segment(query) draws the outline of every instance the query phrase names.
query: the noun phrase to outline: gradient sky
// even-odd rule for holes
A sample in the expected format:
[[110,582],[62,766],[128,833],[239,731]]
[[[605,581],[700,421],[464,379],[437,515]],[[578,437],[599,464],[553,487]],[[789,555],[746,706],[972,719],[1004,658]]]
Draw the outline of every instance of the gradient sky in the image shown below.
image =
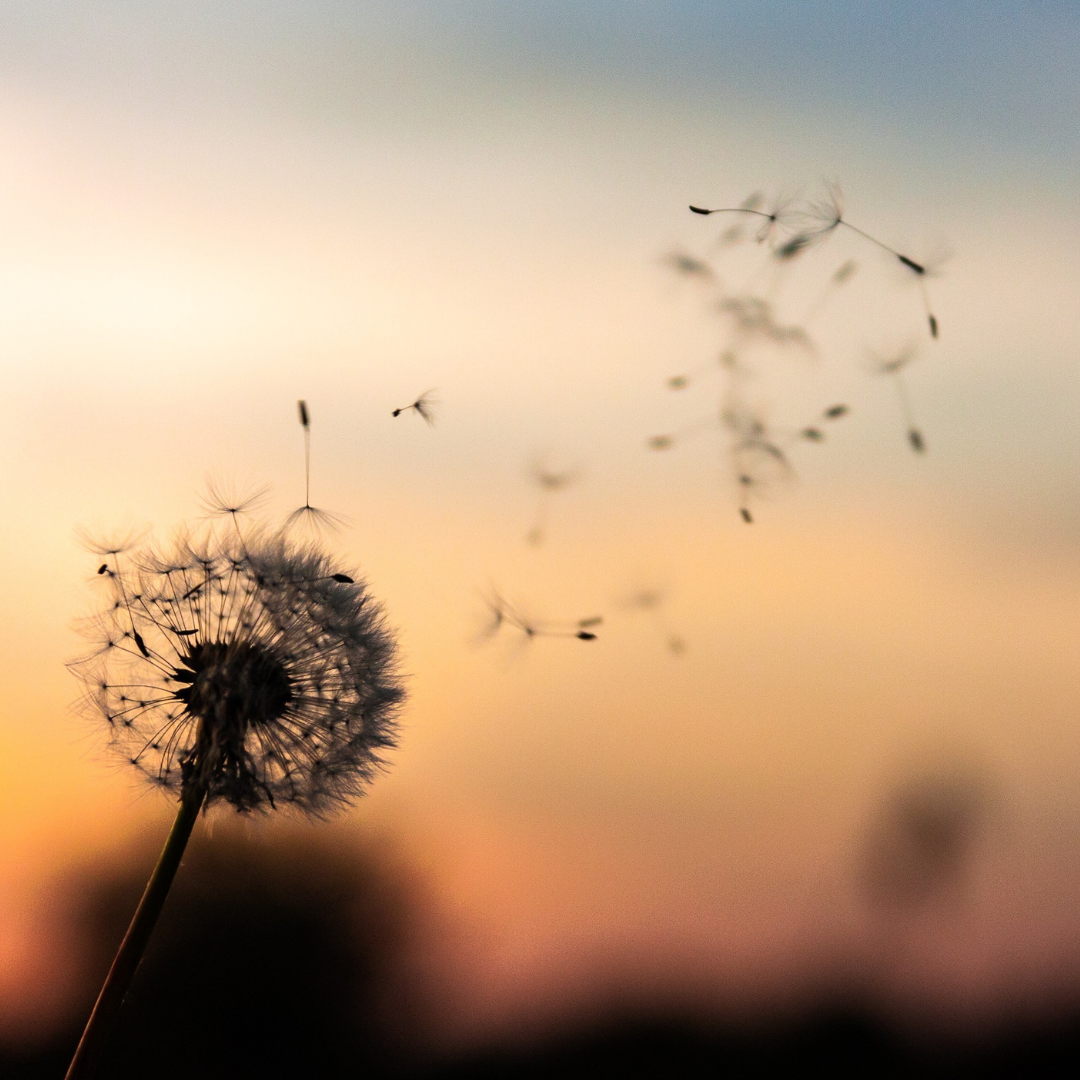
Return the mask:
[[[62,664],[80,649],[70,624],[91,603],[75,528],[170,527],[195,515],[205,475],[273,482],[277,513],[301,498],[304,457],[294,402],[305,397],[313,414],[313,500],[350,518],[333,542],[365,569],[401,631],[414,696],[394,768],[357,812],[358,826],[392,832],[430,877],[433,902],[416,963],[433,986],[472,988],[431,1005],[462,1038],[635,995],[716,1011],[812,991],[823,970],[861,970],[892,1001],[992,1002],[1080,988],[1054,954],[1080,959],[1077,680],[1080,515],[1078,130],[1080,10],[1058,3],[455,3],[0,3],[0,357],[8,417],[0,432],[0,589],[7,617],[0,627],[0,930],[8,942],[0,991],[42,967],[50,939],[41,900],[50,872],[89,851],[120,851],[131,832],[170,813],[102,762],[96,734],[69,715],[76,688]],[[717,231],[685,206],[739,201],[754,189],[814,194],[832,178],[844,183],[849,217],[906,252],[951,254],[931,288],[943,336],[922,344],[909,384],[931,453],[911,455],[888,387],[866,376],[866,349],[891,347],[921,329],[918,298],[874,255],[838,237],[832,259],[854,252],[866,271],[822,333],[823,365],[813,385],[853,404],[848,425],[799,461],[800,482],[744,528],[710,440],[650,457],[644,439],[710,410],[710,398],[668,395],[663,380],[714,355],[717,330],[695,289],[664,271],[666,252],[706,249]],[[861,902],[854,868],[861,839],[897,782],[973,769],[996,791],[965,894],[898,935]],[[491,583],[550,617],[607,616],[599,642],[539,641],[522,653],[475,645]],[[535,457],[582,469],[582,480],[552,500],[545,545],[525,546],[538,499],[525,470]],[[680,659],[625,598],[645,586],[667,590],[663,618],[690,643]],[[436,427],[389,413],[431,385],[442,400]]]

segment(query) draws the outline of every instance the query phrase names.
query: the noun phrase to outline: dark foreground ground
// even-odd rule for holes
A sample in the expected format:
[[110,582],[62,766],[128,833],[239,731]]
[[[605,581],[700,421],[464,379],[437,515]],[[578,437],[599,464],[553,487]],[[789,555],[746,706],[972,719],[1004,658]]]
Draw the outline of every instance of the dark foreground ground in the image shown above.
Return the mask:
[[[236,1030],[234,1042],[223,1041],[211,1049],[202,1038],[189,1045],[185,1032],[175,1032],[151,1053],[117,1054],[102,1075],[109,1078],[250,1077],[254,1078],[361,1077],[424,1080],[565,1077],[823,1077],[897,1078],[976,1077],[1074,1077],[1080,1074],[1080,1022],[974,1049],[915,1049],[873,1025],[851,1017],[831,1017],[748,1036],[643,1022],[621,1024],[519,1053],[480,1054],[459,1060],[421,1066],[368,1048],[318,1045],[297,1028],[281,1038],[262,1032],[265,1041],[256,1048]],[[14,1080],[63,1077],[72,1043],[70,1035],[31,1055],[0,1055],[0,1076]]]
[[[410,890],[380,857],[358,857],[355,848],[253,844],[218,835],[212,844],[193,845],[126,1005],[102,1078],[117,1080],[230,1077],[264,1080],[346,1077],[464,1080],[475,1078],[606,1077],[1051,1077],[1080,1076],[1080,1013],[1040,1027],[1008,1028],[965,1044],[920,1044],[854,1010],[830,1012],[748,1030],[695,1025],[640,1015],[569,1034],[539,1046],[432,1062],[409,1054],[409,1010],[399,1000],[387,1014],[386,974],[407,926]],[[43,1044],[17,1050],[0,1046],[0,1080],[61,1079],[86,1016],[145,880],[147,856],[136,866],[75,875],[67,882],[77,935],[87,945],[85,999]]]

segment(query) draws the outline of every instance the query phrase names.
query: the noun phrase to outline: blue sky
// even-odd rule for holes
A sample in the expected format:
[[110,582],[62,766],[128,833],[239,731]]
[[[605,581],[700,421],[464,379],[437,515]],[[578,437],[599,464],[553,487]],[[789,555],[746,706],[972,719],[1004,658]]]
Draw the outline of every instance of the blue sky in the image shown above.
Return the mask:
[[107,94],[192,94],[222,101],[251,98],[268,107],[304,107],[334,113],[362,109],[375,84],[400,91],[399,105],[423,112],[499,86],[528,98],[551,87],[681,99],[686,107],[713,109],[757,103],[770,109],[864,115],[870,123],[895,124],[918,136],[984,140],[1053,158],[1076,152],[1077,50],[1080,45],[1080,10],[1068,3],[789,2],[703,3],[455,3],[36,3],[0,4],[1,54],[7,77]]

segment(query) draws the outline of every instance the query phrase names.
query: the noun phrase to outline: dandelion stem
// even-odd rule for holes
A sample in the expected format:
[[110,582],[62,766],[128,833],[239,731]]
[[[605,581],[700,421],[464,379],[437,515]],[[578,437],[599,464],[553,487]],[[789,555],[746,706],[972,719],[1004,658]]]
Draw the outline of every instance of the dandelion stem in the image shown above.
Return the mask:
[[86,1080],[93,1075],[113,1030],[124,998],[141,960],[166,899],[206,794],[204,785],[193,785],[184,791],[176,818],[130,925],[117,953],[66,1074],[66,1080]]
[[775,220],[775,214],[765,212],[745,207],[734,207],[710,209],[693,206],[688,207],[693,212],[700,215],[709,215],[717,213],[739,213],[752,215],[767,219],[771,221]]
[[305,447],[305,506],[310,508],[310,427],[306,425],[304,429]]

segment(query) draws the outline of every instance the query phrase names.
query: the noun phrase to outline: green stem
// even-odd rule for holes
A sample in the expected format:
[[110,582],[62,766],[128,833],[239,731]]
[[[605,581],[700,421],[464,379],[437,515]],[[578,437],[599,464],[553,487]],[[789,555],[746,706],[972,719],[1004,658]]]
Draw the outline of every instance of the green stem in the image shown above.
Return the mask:
[[66,1080],[88,1080],[93,1074],[115,1025],[120,1008],[164,904],[205,797],[205,788],[199,784],[182,793],[178,813],[138,907],[114,960],[66,1074]]

